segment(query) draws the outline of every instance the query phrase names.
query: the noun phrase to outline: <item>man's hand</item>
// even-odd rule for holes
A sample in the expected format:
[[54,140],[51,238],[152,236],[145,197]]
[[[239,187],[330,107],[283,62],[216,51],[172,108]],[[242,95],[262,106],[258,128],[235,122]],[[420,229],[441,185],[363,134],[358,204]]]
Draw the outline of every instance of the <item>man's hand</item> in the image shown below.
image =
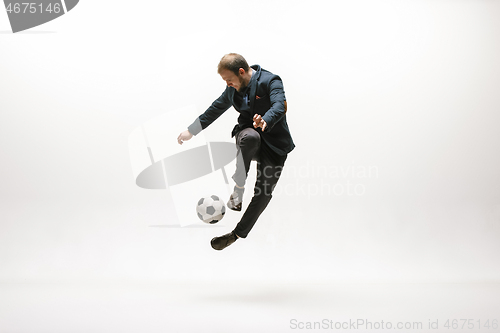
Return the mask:
[[182,145],[184,141],[186,141],[190,140],[193,136],[194,135],[190,133],[189,130],[186,130],[180,134],[177,139],[179,144],[181,144]]
[[267,125],[267,124],[262,118],[260,115],[256,114],[253,118],[253,124],[254,128],[261,127],[262,129],[262,131],[264,131]]

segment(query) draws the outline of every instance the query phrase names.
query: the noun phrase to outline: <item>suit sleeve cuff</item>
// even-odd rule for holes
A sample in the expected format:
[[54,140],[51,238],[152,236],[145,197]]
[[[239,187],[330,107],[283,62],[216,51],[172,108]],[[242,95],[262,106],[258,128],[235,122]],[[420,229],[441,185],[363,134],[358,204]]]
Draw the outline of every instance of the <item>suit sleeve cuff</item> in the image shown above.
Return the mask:
[[270,116],[266,117],[267,115],[266,113],[262,118],[266,123],[266,127],[265,131],[270,131],[274,125]]
[[196,118],[196,119],[192,124],[188,126],[188,129],[190,133],[196,136],[198,133],[202,131],[202,128],[201,123],[199,118]]

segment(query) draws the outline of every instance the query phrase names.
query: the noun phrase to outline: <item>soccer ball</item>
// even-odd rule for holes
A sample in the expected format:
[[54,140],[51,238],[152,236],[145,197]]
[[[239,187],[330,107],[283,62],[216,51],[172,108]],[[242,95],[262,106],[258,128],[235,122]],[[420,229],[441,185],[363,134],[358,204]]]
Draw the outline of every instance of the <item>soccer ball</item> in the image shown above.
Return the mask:
[[213,224],[219,222],[223,217],[225,213],[225,206],[222,200],[220,200],[218,196],[214,195],[206,197],[200,199],[197,204],[197,215],[202,221],[206,223]]

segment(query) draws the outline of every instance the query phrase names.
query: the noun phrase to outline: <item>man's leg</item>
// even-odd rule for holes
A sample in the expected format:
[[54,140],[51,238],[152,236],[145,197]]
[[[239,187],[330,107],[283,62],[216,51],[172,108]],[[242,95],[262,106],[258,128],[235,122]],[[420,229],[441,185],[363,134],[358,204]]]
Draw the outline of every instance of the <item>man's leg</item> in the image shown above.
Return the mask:
[[272,193],[281,174],[287,156],[281,156],[272,151],[266,144],[262,142],[259,151],[257,173],[257,178],[254,190],[254,195],[242,218],[233,231],[222,236],[213,238],[211,242],[212,247],[217,250],[221,250],[235,242],[239,238],[245,238],[252,228],[260,215],[267,206],[272,197]]
[[227,204],[228,208],[237,211],[241,211],[243,194],[244,192],[244,187],[250,166],[251,161],[257,157],[261,142],[260,134],[254,128],[246,128],[236,134],[237,155],[236,158],[236,169],[235,173],[232,177],[236,184],[233,194],[232,193]]
[[237,225],[233,232],[240,238],[245,238],[253,227],[255,223],[270,201],[272,197],[272,193],[279,179],[287,156],[280,156],[273,151],[264,143],[262,143],[259,154],[259,160],[257,166],[257,178],[254,190],[254,195],[250,203],[240,221]]
[[256,157],[260,147],[261,141],[260,135],[255,129],[251,128],[246,128],[237,133],[236,138],[237,151],[236,164],[236,169],[235,173],[232,177],[238,187],[244,187],[250,166],[251,161]]

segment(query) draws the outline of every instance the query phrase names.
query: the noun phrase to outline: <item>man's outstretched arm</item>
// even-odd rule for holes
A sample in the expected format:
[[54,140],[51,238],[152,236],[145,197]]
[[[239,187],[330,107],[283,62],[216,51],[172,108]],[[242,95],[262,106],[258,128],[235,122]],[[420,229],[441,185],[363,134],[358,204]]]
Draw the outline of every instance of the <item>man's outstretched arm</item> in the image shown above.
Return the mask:
[[177,139],[179,144],[182,144],[183,142],[191,139],[193,135],[196,135],[211,124],[214,121],[228,109],[230,108],[232,104],[228,97],[228,86],[219,98],[215,100],[209,108],[202,114],[190,125],[189,125],[187,130],[182,132]]
[[228,96],[228,92],[229,87],[228,86],[218,99],[215,100],[210,107],[193,122],[188,128],[189,132],[196,136],[200,132],[207,127],[220,116],[228,109],[232,106],[232,104]]

